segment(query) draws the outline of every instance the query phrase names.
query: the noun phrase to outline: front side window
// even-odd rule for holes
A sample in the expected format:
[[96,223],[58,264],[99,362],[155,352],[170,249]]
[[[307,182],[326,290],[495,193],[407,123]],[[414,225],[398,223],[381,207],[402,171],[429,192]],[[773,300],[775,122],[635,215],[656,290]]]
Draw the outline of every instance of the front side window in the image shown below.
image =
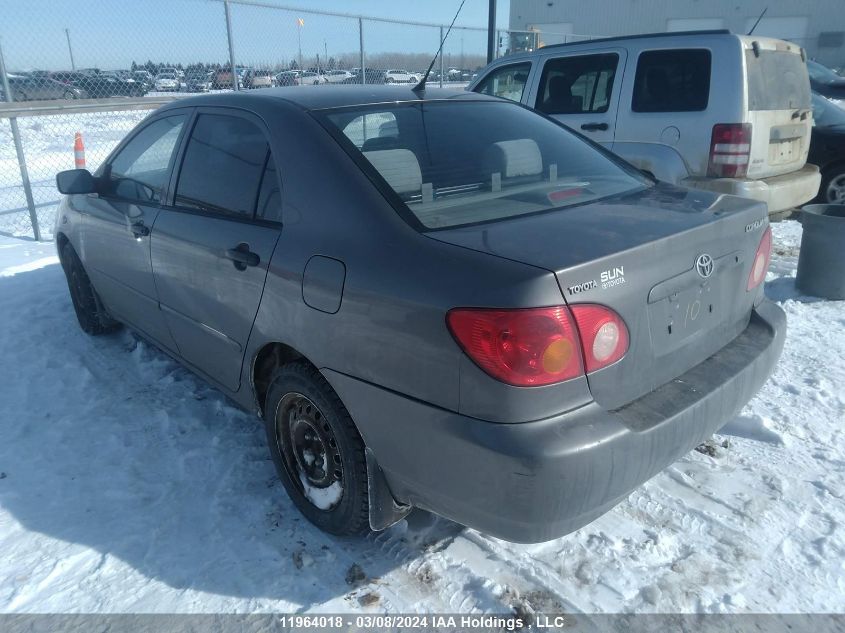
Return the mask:
[[545,64],[540,82],[540,87],[535,109],[547,114],[566,114],[599,113],[607,112],[610,103],[619,56],[614,53],[566,57],[550,60]]
[[163,188],[170,172],[170,164],[187,116],[182,114],[159,119],[148,125],[135,135],[105,168],[106,183],[104,194],[140,202],[157,203],[161,202]]
[[637,112],[681,112],[702,111],[707,108],[710,90],[711,60],[710,51],[705,49],[694,49],[684,50],[674,49],[647,51],[643,52],[638,59],[632,103],[632,111]]
[[[336,109],[321,113],[325,125],[336,132],[348,152],[362,156],[377,175],[371,174],[377,184],[386,185],[398,210],[415,225],[430,229],[442,228],[493,221],[586,203],[650,186],[650,182],[635,171],[626,167],[559,124],[515,104],[498,101],[456,101],[443,100]],[[396,120],[392,126],[382,128],[391,136],[370,138],[361,146],[352,131],[359,129],[355,123],[364,115]]]
[[527,82],[531,66],[529,62],[505,66],[495,69],[475,87],[474,92],[500,97],[519,102],[522,98]]
[[269,147],[262,131],[253,123],[241,117],[212,114],[201,114],[194,127],[186,150],[176,190],[175,205],[214,213],[252,218],[255,210],[258,192],[268,155]]

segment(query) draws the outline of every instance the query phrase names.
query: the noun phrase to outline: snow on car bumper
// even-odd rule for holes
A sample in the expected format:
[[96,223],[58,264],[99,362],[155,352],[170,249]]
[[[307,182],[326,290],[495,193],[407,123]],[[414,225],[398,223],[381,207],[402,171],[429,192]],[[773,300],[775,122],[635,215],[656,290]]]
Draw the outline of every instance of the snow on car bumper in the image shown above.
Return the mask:
[[681,184],[688,187],[703,189],[717,193],[729,194],[761,201],[767,203],[769,213],[775,213],[798,207],[816,197],[819,189],[821,178],[818,167],[807,163],[802,169],[775,177],[754,180],[732,179],[728,178],[698,179],[692,178],[683,180]]
[[768,378],[782,351],[786,327],[784,311],[766,300],[753,313],[748,327],[727,346],[683,375],[616,411],[605,411],[594,403],[541,421],[515,424],[496,424],[442,410],[330,370],[322,370],[352,414],[365,441],[373,451],[396,498],[490,534],[515,542],[538,542],[562,536],[590,522],[624,499],[631,491],[707,439],[743,407]]

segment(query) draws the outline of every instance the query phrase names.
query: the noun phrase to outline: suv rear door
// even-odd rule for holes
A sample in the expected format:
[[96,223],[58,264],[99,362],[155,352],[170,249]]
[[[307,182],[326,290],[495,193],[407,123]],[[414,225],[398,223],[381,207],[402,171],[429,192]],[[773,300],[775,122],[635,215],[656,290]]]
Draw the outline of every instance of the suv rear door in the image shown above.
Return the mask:
[[151,241],[152,266],[160,304],[181,356],[192,365],[232,391],[238,390],[244,353],[261,298],[270,260],[281,230],[280,187],[264,126],[258,118],[243,111],[224,108],[199,108],[190,136],[178,161],[181,165],[171,184],[172,198],[170,206],[161,210],[156,220]]
[[766,38],[742,38],[745,59],[748,112],[748,119],[752,127],[749,163],[747,174],[749,178],[767,178],[799,170],[805,165],[809,149],[812,123],[811,97],[808,72],[799,47],[782,41]]
[[620,92],[627,53],[624,49],[616,48],[599,51],[581,52],[550,56],[543,60],[539,83],[536,90],[529,95],[529,105],[538,111],[552,116],[571,128],[610,149],[614,139]]

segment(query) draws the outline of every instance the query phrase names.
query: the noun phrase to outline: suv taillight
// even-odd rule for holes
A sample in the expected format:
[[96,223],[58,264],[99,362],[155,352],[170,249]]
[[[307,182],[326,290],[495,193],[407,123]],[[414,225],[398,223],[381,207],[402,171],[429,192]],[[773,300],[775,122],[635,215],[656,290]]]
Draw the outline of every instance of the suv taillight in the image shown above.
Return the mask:
[[505,383],[522,387],[547,385],[578,377],[596,370],[622,359],[628,348],[628,335],[626,325],[615,312],[603,306],[580,303],[569,308],[565,306],[525,309],[498,309],[460,308],[449,311],[447,321],[449,329],[465,353],[486,373]]
[[762,237],[754,258],[747,285],[747,291],[750,291],[760,285],[764,279],[769,266],[772,243],[771,228],[767,227]]
[[752,128],[750,123],[737,124],[715,124],[712,131],[708,169],[708,177],[742,178],[746,176],[749,162]]

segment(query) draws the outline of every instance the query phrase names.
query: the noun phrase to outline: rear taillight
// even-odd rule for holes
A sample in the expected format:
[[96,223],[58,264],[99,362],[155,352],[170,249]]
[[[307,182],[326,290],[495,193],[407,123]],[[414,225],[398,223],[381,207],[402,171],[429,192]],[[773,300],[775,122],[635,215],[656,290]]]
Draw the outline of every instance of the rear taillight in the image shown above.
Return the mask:
[[629,343],[627,327],[619,315],[605,306],[590,304],[572,305],[572,312],[576,321],[583,347],[584,357],[587,373],[592,372],[614,363],[621,359],[627,351]]
[[747,291],[750,291],[759,286],[763,281],[769,266],[772,243],[771,228],[767,226],[756,252],[747,284]]
[[488,374],[505,383],[517,386],[540,386],[564,381],[584,375],[586,361],[586,371],[590,372],[618,361],[628,349],[628,334],[624,322],[615,312],[602,306],[583,304],[574,306],[570,309],[565,306],[527,309],[495,309],[461,308],[451,310],[447,315],[448,327],[465,353]]
[[750,152],[752,127],[747,123],[742,124],[717,124],[713,127],[711,139],[708,173],[709,177],[744,178],[747,173]]

